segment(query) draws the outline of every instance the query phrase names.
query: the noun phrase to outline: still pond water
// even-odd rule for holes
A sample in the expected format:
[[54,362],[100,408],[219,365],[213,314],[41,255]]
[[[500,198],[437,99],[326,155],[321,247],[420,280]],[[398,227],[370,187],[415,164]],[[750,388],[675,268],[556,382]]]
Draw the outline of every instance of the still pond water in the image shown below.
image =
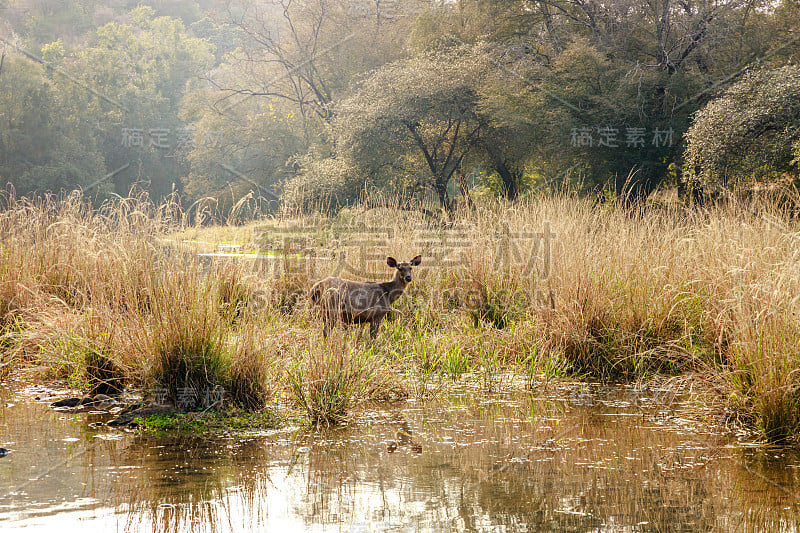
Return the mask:
[[464,391],[443,395],[436,401],[409,401],[375,408],[347,427],[316,431],[295,428],[243,441],[143,437],[89,424],[108,419],[108,415],[54,411],[31,390],[0,389],[0,446],[11,451],[0,459],[0,531],[128,531],[132,532],[277,531],[396,532],[451,531],[507,532],[526,531],[624,532],[671,531],[800,531],[800,450],[753,446],[680,417],[680,401],[665,403],[656,391],[640,391],[624,386],[573,384],[548,388],[533,394],[518,392],[487,394]]

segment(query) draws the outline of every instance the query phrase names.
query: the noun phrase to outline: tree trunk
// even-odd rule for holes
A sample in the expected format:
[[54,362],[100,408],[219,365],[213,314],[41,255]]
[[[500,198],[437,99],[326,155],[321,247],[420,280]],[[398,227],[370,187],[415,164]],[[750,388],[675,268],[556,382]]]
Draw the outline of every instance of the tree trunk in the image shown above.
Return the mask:
[[435,189],[439,199],[441,207],[448,218],[452,218],[453,211],[453,207],[451,203],[447,189],[447,180],[442,176],[436,176],[435,183]]
[[499,160],[495,162],[495,170],[500,176],[502,184],[502,193],[507,200],[513,201],[518,197],[520,188],[521,172],[510,170],[504,160]]
[[491,161],[493,169],[497,172],[501,179],[502,194],[508,200],[514,201],[519,195],[522,171],[512,170],[508,165],[502,153],[492,143],[483,143]]

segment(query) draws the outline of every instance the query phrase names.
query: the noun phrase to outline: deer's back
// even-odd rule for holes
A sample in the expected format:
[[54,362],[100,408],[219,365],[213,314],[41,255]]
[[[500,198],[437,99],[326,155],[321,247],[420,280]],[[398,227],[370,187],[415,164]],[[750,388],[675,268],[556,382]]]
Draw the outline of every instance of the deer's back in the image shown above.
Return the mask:
[[364,282],[349,280],[333,277],[329,277],[318,282],[312,287],[311,294],[312,301],[322,306],[325,311],[337,313],[344,322],[366,322],[385,315],[390,311],[390,305],[387,295],[379,282]]

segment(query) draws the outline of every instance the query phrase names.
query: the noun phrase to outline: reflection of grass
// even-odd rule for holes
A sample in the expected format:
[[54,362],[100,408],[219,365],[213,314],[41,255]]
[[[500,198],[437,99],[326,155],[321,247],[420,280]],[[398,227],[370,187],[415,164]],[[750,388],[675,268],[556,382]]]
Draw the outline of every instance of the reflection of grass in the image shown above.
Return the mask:
[[[532,198],[516,205],[490,204],[460,213],[458,226],[422,225],[417,215],[403,211],[351,209],[338,216],[257,222],[242,227],[190,228],[175,206],[156,207],[136,199],[118,199],[95,212],[78,196],[31,201],[8,198],[0,219],[0,317],[3,373],[22,363],[87,384],[106,380],[144,388],[166,387],[174,398],[181,389],[224,389],[233,404],[259,409],[272,399],[292,395],[314,420],[339,421],[362,400],[376,398],[386,375],[396,379],[392,386],[425,397],[431,385],[472,378],[489,391],[498,389],[508,369],[528,374],[530,381],[568,373],[598,378],[635,380],[661,374],[703,373],[731,413],[758,428],[769,440],[782,440],[800,434],[800,325],[790,295],[800,294],[793,240],[764,218],[795,228],[797,223],[775,203],[752,201],[748,206],[723,205],[700,214],[662,207],[644,209],[607,205],[601,208],[569,196]],[[392,274],[381,257],[411,258],[421,252],[424,262],[375,341],[338,332],[325,342],[305,295],[313,280],[352,266],[352,277],[387,280]],[[207,242],[215,251],[221,242],[284,253],[275,243],[287,235],[298,241],[288,253],[301,255],[317,247],[342,252],[335,257],[321,251],[312,261],[270,261],[270,276],[259,276],[246,261],[222,262],[201,269],[194,249],[162,244],[168,234],[173,241]],[[391,228],[373,242],[352,248],[361,230]],[[454,251],[435,239],[426,244],[418,232],[449,237],[461,247]],[[102,365],[90,370],[86,354],[102,354]],[[431,264],[432,257],[448,252],[449,264]],[[546,243],[538,233],[548,227],[555,236]]]
[[[490,518],[510,530],[526,529],[557,531],[594,530],[604,523],[620,524],[618,529],[642,529],[668,531],[690,520],[692,530],[780,531],[796,527],[800,518],[793,491],[797,474],[785,465],[795,462],[798,455],[773,448],[738,450],[722,447],[729,440],[686,433],[686,428],[666,424],[665,430],[654,429],[662,409],[640,412],[633,407],[619,411],[640,416],[598,416],[597,408],[569,401],[582,394],[595,399],[631,400],[631,389],[620,387],[606,393],[574,391],[572,384],[554,384],[540,395],[502,394],[496,402],[481,393],[466,394],[456,389],[443,403],[435,400],[371,412],[365,423],[354,423],[335,431],[302,431],[291,437],[235,443],[206,439],[135,439],[118,454],[102,454],[135,467],[116,479],[109,496],[110,505],[125,506],[132,524],[147,524],[147,531],[229,530],[231,522],[243,529],[287,529],[284,515],[273,503],[287,501],[290,517],[298,517],[297,530],[336,528],[351,519],[354,501],[362,502],[362,516],[394,516],[397,529],[425,523],[428,529],[453,529],[453,516],[472,524]],[[422,455],[412,452],[415,441],[424,446]],[[397,444],[395,453],[386,453],[388,443]],[[319,502],[326,502],[326,512],[319,513]]]

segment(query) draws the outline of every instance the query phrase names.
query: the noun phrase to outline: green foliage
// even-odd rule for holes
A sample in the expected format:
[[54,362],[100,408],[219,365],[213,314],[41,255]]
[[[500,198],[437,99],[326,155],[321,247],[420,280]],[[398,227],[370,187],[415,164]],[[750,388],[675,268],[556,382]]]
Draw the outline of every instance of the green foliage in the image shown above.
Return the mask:
[[[639,59],[612,58],[604,49],[581,38],[568,45],[547,70],[540,88],[540,107],[533,109],[533,113],[549,114],[549,134],[545,141],[550,144],[540,159],[542,169],[551,176],[566,167],[573,168],[586,190],[595,191],[607,185],[619,195],[625,186],[634,187],[645,193],[652,191],[665,179],[670,163],[680,158],[681,137],[688,124],[688,118],[694,107],[686,103],[692,95],[703,88],[699,77],[693,73],[652,70],[641,70],[633,78],[630,71],[638,69]],[[631,142],[627,132],[641,131],[638,142]],[[588,132],[589,142],[581,142],[575,138],[583,131]],[[669,139],[654,136],[658,132],[668,132]],[[611,140],[604,138],[601,128],[611,133]],[[676,102],[684,104],[678,112],[672,109]]]
[[[402,198],[432,198],[452,213],[455,195],[469,196],[470,179],[485,175],[493,193],[515,200],[535,175],[537,187],[550,190],[563,186],[622,194],[626,185],[646,194],[681,177],[669,170],[683,168],[684,137],[695,114],[717,90],[738,79],[743,67],[757,60],[772,74],[752,74],[750,93],[742,86],[696,115],[699,124],[688,134],[690,167],[712,179],[743,178],[771,179],[795,171],[800,152],[794,119],[792,78],[782,67],[798,60],[793,31],[800,21],[798,4],[786,1],[755,10],[750,0],[677,4],[670,0],[615,3],[501,1],[441,2],[428,9],[413,0],[400,0],[385,10],[378,2],[360,2],[362,9],[337,0],[189,1],[104,4],[95,0],[57,2],[21,0],[6,4],[2,16],[9,26],[0,75],[0,177],[23,194],[83,188],[99,200],[138,187],[159,198],[177,191],[199,210],[225,215],[247,203],[250,212],[274,211],[280,202],[306,209],[340,208],[374,189]],[[592,145],[573,142],[577,130],[590,130]],[[600,128],[616,131],[613,146],[601,143]],[[634,127],[644,131],[643,143],[631,143],[626,135]],[[654,142],[656,131],[669,132],[670,141]],[[730,118],[745,118],[732,132]]]
[[[61,39],[42,45],[42,65],[34,61],[35,54],[9,54],[4,59],[0,76],[0,108],[2,156],[0,160],[0,177],[9,182],[22,194],[87,188],[87,192],[102,198],[111,193],[127,194],[134,184],[140,184],[154,196],[159,197],[172,193],[186,167],[185,150],[191,137],[180,138],[187,125],[177,116],[186,80],[213,66],[213,49],[206,41],[188,36],[182,22],[174,18],[156,16],[152,8],[141,6],[130,12],[130,23],[110,22],[99,26],[84,39],[85,45],[68,45]],[[126,142],[126,131],[138,130],[138,142]]]
[[[77,52],[67,68],[93,90],[89,111],[104,118],[95,134],[101,143],[109,173],[113,172],[114,193],[125,194],[134,184],[141,183],[156,197],[168,195],[181,185],[180,177],[187,172],[186,154],[192,143],[191,131],[179,116],[183,90],[188,80],[211,68],[214,62],[213,47],[205,41],[188,36],[182,22],[174,18],[154,16],[153,10],[142,6],[131,12],[132,24],[109,23],[99,27],[91,45]],[[130,140],[132,132],[138,132],[142,139],[138,142]]]
[[770,179],[783,173],[798,175],[797,163],[800,145],[800,68],[792,64],[775,70],[754,70],[697,113],[693,124],[687,134],[686,164],[697,178],[716,183],[734,183],[753,179],[758,180]]
[[[5,58],[0,77],[0,180],[13,185],[20,193],[41,192],[90,184],[102,177],[105,170],[102,155],[90,129],[80,113],[87,100],[85,96],[74,91],[63,92],[57,81],[48,78],[45,68],[24,58],[13,55]],[[48,58],[57,56],[58,45],[47,49]]]
[[340,149],[338,156],[343,158],[373,185],[395,192],[425,188],[435,193],[443,209],[451,210],[448,186],[453,175],[471,148],[483,125],[477,114],[478,87],[487,70],[487,56],[479,49],[461,47],[423,54],[386,65],[361,84],[355,94],[337,105],[334,127]]
[[[308,148],[302,134],[302,122],[293,107],[280,99],[251,99],[228,108],[224,114],[207,113],[208,103],[220,97],[212,87],[196,83],[188,85],[181,116],[192,123],[195,142],[188,155],[191,170],[183,179],[185,195],[192,201],[208,196],[213,197],[220,203],[220,209],[225,212],[251,191],[258,198],[274,199],[280,191],[280,185],[293,170],[293,158]],[[233,69],[221,67],[215,70],[215,77],[233,77],[237,74]]]

